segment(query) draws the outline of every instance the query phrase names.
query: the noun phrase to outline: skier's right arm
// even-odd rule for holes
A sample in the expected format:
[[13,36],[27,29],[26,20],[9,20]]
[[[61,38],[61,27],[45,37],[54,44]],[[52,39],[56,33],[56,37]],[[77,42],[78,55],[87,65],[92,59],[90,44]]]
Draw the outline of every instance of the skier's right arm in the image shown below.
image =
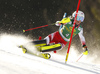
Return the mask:
[[60,21],[58,21],[54,24],[57,26],[59,26],[63,24],[63,25],[71,21],[70,18],[64,18]]

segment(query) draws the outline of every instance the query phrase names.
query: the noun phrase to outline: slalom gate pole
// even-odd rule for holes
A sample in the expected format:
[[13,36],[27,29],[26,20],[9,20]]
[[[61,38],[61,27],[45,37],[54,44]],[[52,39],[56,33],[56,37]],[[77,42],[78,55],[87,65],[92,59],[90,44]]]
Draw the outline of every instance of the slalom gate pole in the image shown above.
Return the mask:
[[65,60],[65,64],[67,62],[69,53],[70,48],[72,39],[73,34],[74,30],[77,17],[77,15],[79,8],[81,0],[79,0],[78,3],[76,13],[74,21],[72,30],[70,39],[68,48]]
[[[33,28],[27,29],[28,30],[23,30],[23,32],[24,32],[37,29],[40,28],[50,26],[48,25],[45,25],[41,26]],[[55,23],[51,24],[49,25],[54,25]]]

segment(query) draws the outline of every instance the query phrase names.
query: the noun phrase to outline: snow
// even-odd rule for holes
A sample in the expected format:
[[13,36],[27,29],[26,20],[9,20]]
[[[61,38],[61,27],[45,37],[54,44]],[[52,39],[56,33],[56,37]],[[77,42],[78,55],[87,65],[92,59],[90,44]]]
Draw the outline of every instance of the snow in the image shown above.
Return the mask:
[[[77,55],[76,56],[77,52],[75,51],[73,49],[69,55],[69,58],[66,64],[65,61],[65,56],[57,54],[52,53],[52,52],[50,53],[52,57],[50,58],[52,59],[44,59],[27,53],[27,54],[22,53],[22,50],[16,46],[22,44],[27,44],[31,40],[25,37],[17,35],[12,35],[4,34],[0,36],[0,74],[67,74],[65,73],[70,74],[100,74],[100,64],[95,64],[91,62],[91,58],[86,60],[89,62],[84,62],[84,61],[86,57],[87,56],[83,56],[80,60],[81,61],[76,62],[75,60],[78,58]],[[74,54],[75,55],[70,55],[70,54]],[[74,48],[73,46],[72,48]],[[76,52],[76,54],[74,53]]]

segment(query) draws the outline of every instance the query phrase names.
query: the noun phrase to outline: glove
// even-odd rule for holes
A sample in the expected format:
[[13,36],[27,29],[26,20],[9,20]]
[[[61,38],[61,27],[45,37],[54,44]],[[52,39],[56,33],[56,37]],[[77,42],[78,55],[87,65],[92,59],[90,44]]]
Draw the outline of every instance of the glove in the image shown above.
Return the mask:
[[83,45],[84,50],[83,53],[84,55],[88,55],[88,50],[86,45]]
[[86,48],[83,53],[84,55],[88,55],[88,49]]
[[58,26],[62,25],[60,24],[62,23],[58,23],[61,21],[56,21],[55,25]]

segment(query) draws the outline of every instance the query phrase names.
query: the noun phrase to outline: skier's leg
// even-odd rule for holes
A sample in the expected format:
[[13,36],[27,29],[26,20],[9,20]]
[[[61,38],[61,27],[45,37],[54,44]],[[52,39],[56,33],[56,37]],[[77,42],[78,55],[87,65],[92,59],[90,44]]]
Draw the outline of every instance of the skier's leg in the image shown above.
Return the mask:
[[49,35],[45,38],[42,40],[32,41],[32,43],[33,43],[37,46],[42,46],[49,45],[49,44],[54,42],[55,44],[55,40],[53,40],[55,35],[56,35],[56,31],[55,33],[53,33]]
[[43,38],[46,40],[47,45],[51,44],[49,43],[54,43],[58,41],[54,39],[58,39],[54,36],[56,36],[56,32],[55,32],[51,34],[50,33],[47,37]]
[[[62,48],[62,45],[59,41],[59,37],[57,36],[58,32],[59,31],[55,32],[51,34],[50,34],[45,38],[44,39],[46,40],[47,46],[43,46],[38,48],[41,52],[54,51]],[[53,43],[55,44],[50,44]]]
[[[63,40],[63,39],[60,35],[58,31],[56,32],[55,32],[49,35],[45,38],[47,43],[47,44],[54,43],[56,44],[54,45],[47,46],[45,47],[41,47],[41,51],[43,52],[48,51],[55,51],[56,54],[56,50],[64,48],[67,43],[67,42]],[[53,47],[56,46],[58,47]]]

